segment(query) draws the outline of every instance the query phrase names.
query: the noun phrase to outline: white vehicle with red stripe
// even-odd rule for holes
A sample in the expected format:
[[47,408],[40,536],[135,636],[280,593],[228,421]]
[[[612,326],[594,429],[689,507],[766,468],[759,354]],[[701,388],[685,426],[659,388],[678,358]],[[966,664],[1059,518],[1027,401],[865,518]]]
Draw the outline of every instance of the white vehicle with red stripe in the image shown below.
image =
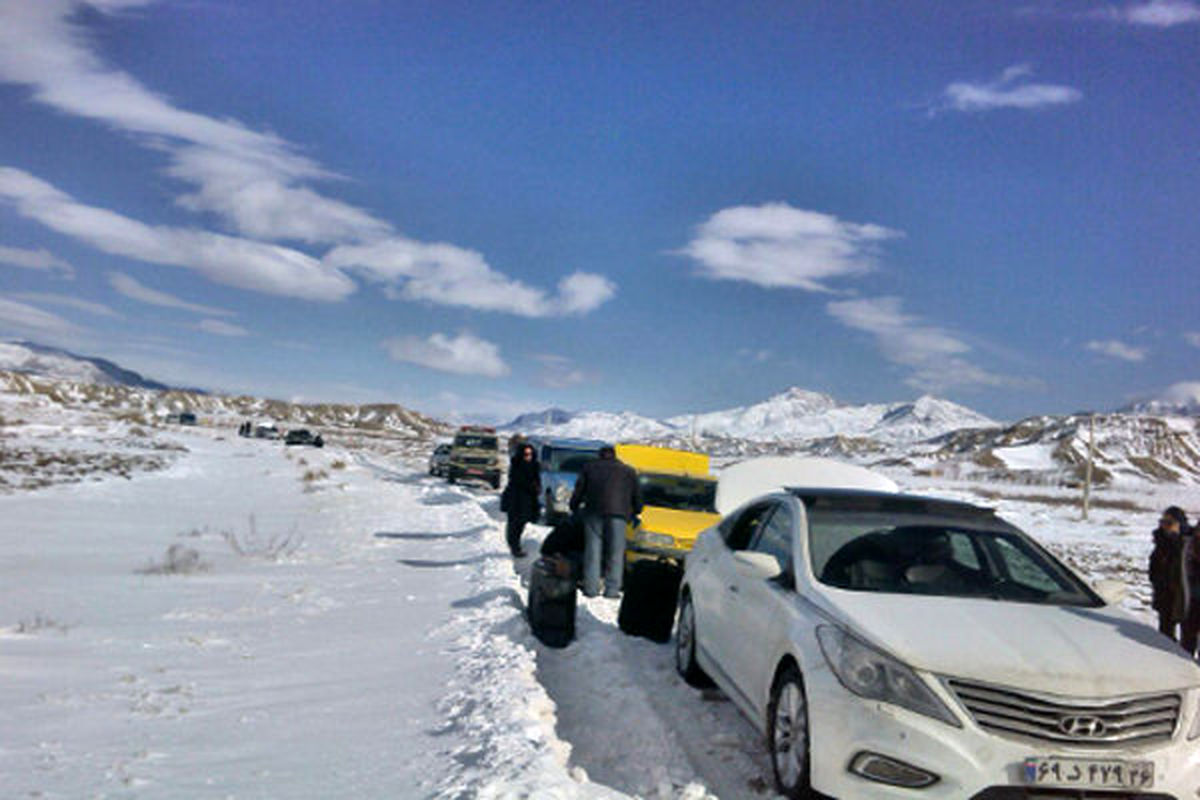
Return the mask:
[[940,800],[1008,800],[1018,798],[1119,798],[1194,800],[1200,796],[1200,670],[1170,639],[1115,606],[1123,587],[1114,583],[1092,587],[1026,535],[983,507],[898,493],[885,477],[820,459],[774,459],[737,465],[723,472],[717,502],[723,521],[703,533],[687,559],[676,634],[676,668],[691,683],[714,681],[765,735],[778,787],[790,798],[936,798]]

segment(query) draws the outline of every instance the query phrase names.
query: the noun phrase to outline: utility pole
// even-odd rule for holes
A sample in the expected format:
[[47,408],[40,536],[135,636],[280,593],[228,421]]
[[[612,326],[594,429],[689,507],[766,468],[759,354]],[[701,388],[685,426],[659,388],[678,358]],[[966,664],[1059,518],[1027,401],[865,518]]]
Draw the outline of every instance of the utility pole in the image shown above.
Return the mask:
[[1088,454],[1085,472],[1085,477],[1082,502],[1082,520],[1088,521],[1090,496],[1093,472],[1093,468],[1095,449],[1095,438],[1094,434],[1095,424],[1095,412],[1089,414],[1089,431]]

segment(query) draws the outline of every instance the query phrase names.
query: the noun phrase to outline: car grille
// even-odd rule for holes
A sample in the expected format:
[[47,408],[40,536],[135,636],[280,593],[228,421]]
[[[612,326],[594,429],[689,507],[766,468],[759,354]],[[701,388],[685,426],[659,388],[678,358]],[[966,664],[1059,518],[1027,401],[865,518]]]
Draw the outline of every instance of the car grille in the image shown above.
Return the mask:
[[1174,735],[1182,700],[1176,692],[1106,700],[1096,700],[1040,695],[949,678],[947,684],[980,727],[1003,736],[1031,739],[1089,747],[1115,747],[1169,740]]
[[487,465],[491,463],[491,459],[486,457],[472,457],[468,456],[461,459],[462,463],[470,465]]

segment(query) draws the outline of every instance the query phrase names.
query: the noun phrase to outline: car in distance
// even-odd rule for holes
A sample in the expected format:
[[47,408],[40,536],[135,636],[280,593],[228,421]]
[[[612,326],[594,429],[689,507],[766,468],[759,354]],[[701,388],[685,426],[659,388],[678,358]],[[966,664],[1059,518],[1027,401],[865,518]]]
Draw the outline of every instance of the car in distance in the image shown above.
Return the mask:
[[753,497],[700,536],[686,563],[676,631],[676,669],[692,684],[711,678],[765,735],[776,783],[785,796],[1005,800],[1009,798],[1119,798],[1193,800],[1200,779],[1200,670],[1171,640],[1116,607],[1115,585],[1093,588],[1022,532],[983,507],[866,488],[807,488],[801,485]]
[[301,428],[289,430],[284,438],[286,445],[306,445],[321,448],[325,445],[322,436],[319,434],[314,435],[310,430]]
[[428,471],[429,475],[434,476],[445,476],[448,472],[449,461],[451,450],[451,444],[447,443],[443,443],[436,446],[430,456]]
[[273,440],[277,440],[281,438],[280,432],[277,426],[272,423],[261,423],[254,427],[254,438]]
[[599,440],[564,438],[532,438],[526,442],[534,447],[539,462],[543,494],[543,520],[545,524],[554,525],[570,517],[569,503],[578,476],[584,464],[598,458],[599,449],[607,444]]
[[499,488],[502,471],[498,438],[494,428],[482,426],[461,426],[457,432],[452,443],[447,470],[447,478],[451,483],[466,479],[480,480],[486,482],[493,488]]

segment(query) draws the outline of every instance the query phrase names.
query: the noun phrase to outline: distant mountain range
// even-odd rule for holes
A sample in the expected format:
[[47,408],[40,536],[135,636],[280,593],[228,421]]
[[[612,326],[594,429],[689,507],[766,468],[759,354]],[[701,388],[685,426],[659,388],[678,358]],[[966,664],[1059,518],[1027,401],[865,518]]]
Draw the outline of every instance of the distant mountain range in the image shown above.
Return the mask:
[[537,435],[607,439],[657,439],[669,437],[713,437],[765,442],[790,442],[837,436],[868,437],[887,444],[901,444],[925,440],[959,429],[998,426],[995,421],[972,410],[945,400],[927,396],[905,403],[854,405],[841,405],[830,396],[797,388],[791,389],[754,405],[692,415],[681,415],[662,420],[652,419],[628,411],[619,413],[592,411],[571,414],[558,409],[521,415],[503,427],[507,430]]

